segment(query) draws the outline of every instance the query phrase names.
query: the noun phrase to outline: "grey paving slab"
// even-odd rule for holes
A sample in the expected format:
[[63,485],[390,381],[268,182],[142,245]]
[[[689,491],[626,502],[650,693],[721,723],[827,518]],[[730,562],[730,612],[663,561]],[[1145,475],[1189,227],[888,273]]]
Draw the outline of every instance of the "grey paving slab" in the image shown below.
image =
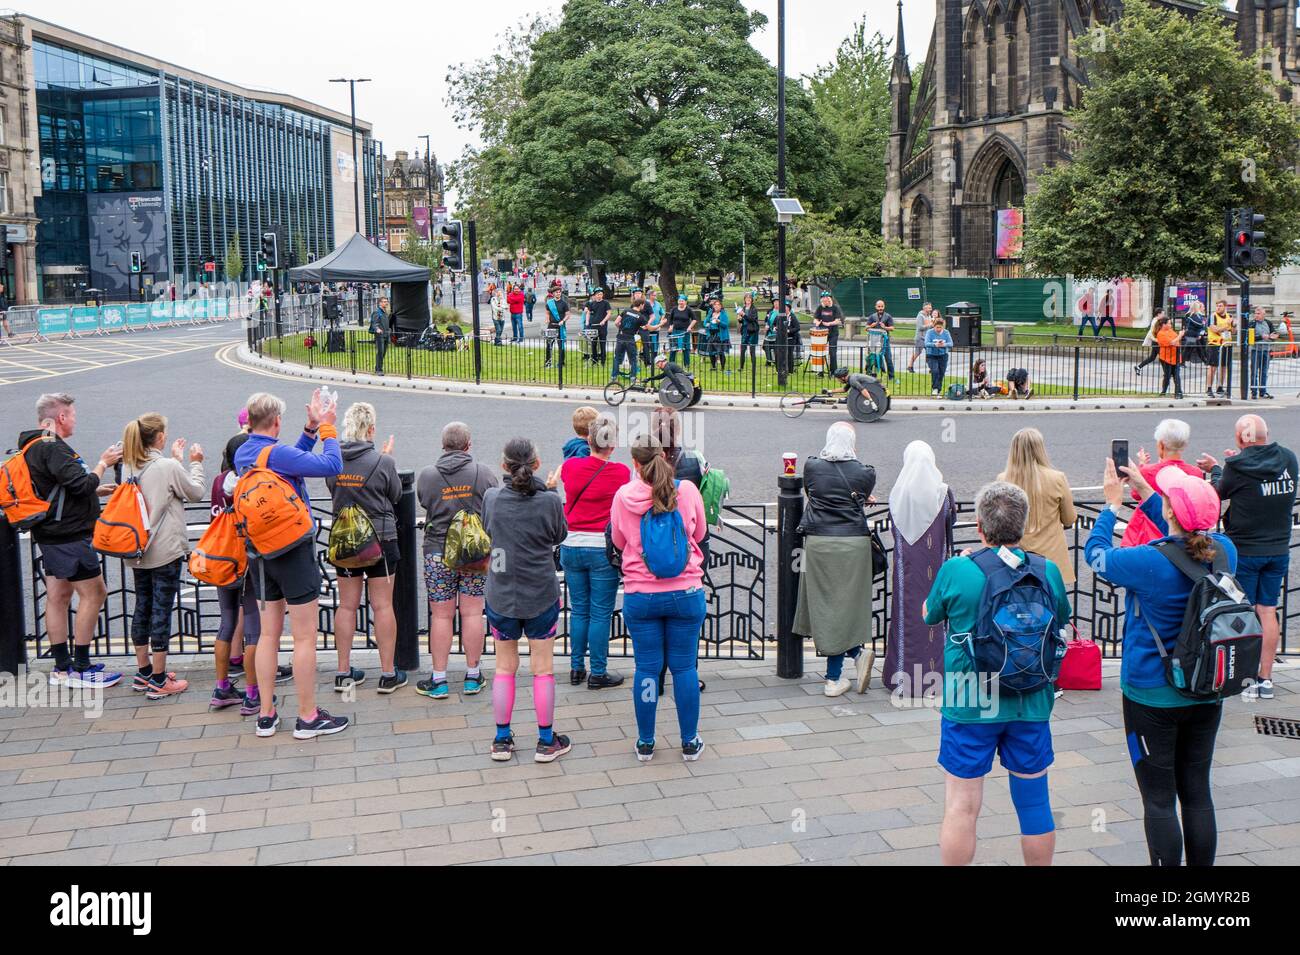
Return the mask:
[[[269,741],[254,738],[250,722],[184,698],[153,707],[134,695],[111,696],[102,719],[37,710],[0,712],[0,859],[6,864],[168,865],[528,864],[532,865],[739,864],[882,865],[935,863],[945,784],[937,764],[937,712],[924,708],[896,708],[880,689],[826,700],[812,662],[803,680],[776,679],[769,661],[701,665],[709,687],[702,700],[701,731],[709,745],[699,762],[682,762],[671,694],[659,708],[660,747],[650,764],[635,761],[632,701],[619,690],[594,695],[582,688],[558,687],[557,724],[574,738],[574,750],[553,764],[531,760],[531,685],[521,680],[517,734],[524,743],[512,761],[496,764],[487,757],[493,722],[489,700],[457,699],[438,705],[413,695],[361,696],[349,709],[357,723],[338,737],[303,742],[282,731]],[[1056,761],[1050,777],[1058,834],[1057,864],[1146,864],[1141,808],[1124,740],[1118,693],[1110,685],[1099,694],[1070,694],[1059,702],[1052,723]],[[1213,773],[1221,865],[1292,865],[1300,863],[1300,760],[1291,743],[1253,732],[1254,706],[1226,704]],[[1018,829],[1002,767],[995,767],[985,786],[977,864],[1021,864]],[[1300,717],[1300,668],[1278,670],[1279,694],[1269,713]]]

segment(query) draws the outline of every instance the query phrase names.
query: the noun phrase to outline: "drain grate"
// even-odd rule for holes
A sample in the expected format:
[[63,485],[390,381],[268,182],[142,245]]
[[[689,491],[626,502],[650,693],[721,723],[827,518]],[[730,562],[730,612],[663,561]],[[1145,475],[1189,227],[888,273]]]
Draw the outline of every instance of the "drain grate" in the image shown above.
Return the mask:
[[1285,737],[1295,739],[1300,739],[1300,720],[1256,715],[1254,719],[1256,732],[1265,735]]

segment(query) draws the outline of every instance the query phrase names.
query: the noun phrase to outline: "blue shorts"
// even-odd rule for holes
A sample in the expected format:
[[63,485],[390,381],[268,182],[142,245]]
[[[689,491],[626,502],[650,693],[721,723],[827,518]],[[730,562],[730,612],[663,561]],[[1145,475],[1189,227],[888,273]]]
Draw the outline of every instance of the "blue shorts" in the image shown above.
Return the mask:
[[535,617],[525,619],[503,616],[494,612],[490,606],[485,607],[487,620],[495,640],[518,641],[523,635],[532,640],[555,638],[560,611],[560,604],[558,600],[554,605]]
[[1261,556],[1239,555],[1235,576],[1245,595],[1246,602],[1253,605],[1273,607],[1278,606],[1282,585],[1288,574],[1290,555],[1286,554],[1272,556]]
[[1054,760],[1049,721],[1028,721],[957,723],[943,717],[941,721],[941,738],[938,763],[952,775],[966,779],[983,777],[991,771],[995,750],[1007,771],[1023,775],[1034,775],[1047,769]]

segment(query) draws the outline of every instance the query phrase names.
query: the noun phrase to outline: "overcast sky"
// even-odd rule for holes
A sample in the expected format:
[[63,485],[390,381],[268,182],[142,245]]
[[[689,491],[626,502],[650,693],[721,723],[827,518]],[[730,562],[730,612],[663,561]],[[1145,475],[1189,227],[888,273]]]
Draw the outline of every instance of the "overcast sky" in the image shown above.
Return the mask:
[[[327,83],[330,77],[370,77],[372,82],[358,86],[357,115],[373,123],[389,157],[400,148],[414,153],[422,133],[432,134],[434,154],[444,161],[457,157],[469,137],[452,122],[444,102],[446,69],[450,64],[489,55],[501,30],[545,10],[559,11],[560,0],[488,0],[479,3],[454,0],[389,0],[373,4],[320,0],[307,4],[238,0],[202,4],[160,3],[156,0],[114,0],[110,4],[80,0],[42,0],[22,10],[50,22],[244,86],[288,93],[347,112],[347,85]],[[857,18],[866,13],[871,31],[879,31],[892,42],[897,16],[896,0],[787,0],[787,68],[792,75],[807,74],[828,61]],[[934,0],[904,0],[904,18],[908,53],[914,62],[924,56],[934,18]],[[746,0],[746,5],[769,16],[769,25],[755,40],[757,47],[775,62],[777,0]]]

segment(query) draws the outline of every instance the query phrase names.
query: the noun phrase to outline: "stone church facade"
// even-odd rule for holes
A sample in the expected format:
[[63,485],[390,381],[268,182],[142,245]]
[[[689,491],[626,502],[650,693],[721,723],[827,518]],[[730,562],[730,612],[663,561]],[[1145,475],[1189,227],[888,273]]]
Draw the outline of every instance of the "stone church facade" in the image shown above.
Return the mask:
[[[1071,159],[1066,111],[1076,106],[1088,76],[1075,51],[1074,39],[1119,17],[1122,0],[937,0],[935,25],[915,95],[905,47],[900,3],[891,87],[892,110],[882,230],[885,237],[931,251],[932,275],[1018,276],[1018,262],[995,255],[997,211],[1022,207],[1025,193],[1032,190],[1040,170]],[[1261,67],[1289,86],[1283,97],[1300,90],[1300,32],[1296,28],[1297,0],[1238,0],[1236,11],[1225,10],[1244,52],[1259,56]],[[1170,6],[1197,9],[1179,0],[1163,0]]]

